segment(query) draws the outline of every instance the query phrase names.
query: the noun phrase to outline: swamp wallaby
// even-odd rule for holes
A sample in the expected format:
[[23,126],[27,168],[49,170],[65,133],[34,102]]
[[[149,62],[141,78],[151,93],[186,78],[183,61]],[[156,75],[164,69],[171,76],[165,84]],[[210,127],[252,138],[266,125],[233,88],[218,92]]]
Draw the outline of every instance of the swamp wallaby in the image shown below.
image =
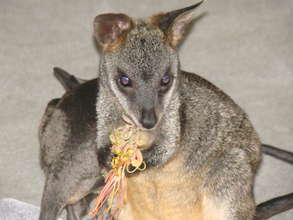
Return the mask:
[[96,17],[94,23],[95,37],[102,50],[99,73],[99,78],[79,84],[78,78],[75,83],[61,99],[54,99],[48,105],[40,126],[39,136],[41,148],[40,159],[46,178],[41,207],[40,220],[55,220],[64,207],[68,212],[68,219],[80,219],[87,211],[88,205],[103,184],[102,170],[109,169],[111,158],[109,134],[124,123],[121,117],[125,113],[140,130],[149,136],[149,143],[142,153],[148,169],[127,176],[127,202],[119,216],[119,220],[183,219],[220,220],[246,220],[253,219],[255,208],[252,189],[253,181],[260,159],[260,141],[247,116],[240,107],[218,88],[199,76],[181,70],[176,48],[183,38],[184,32],[192,20],[192,12],[201,2],[192,6],[167,13],[159,14],[145,20],[135,20],[124,14],[103,14]]

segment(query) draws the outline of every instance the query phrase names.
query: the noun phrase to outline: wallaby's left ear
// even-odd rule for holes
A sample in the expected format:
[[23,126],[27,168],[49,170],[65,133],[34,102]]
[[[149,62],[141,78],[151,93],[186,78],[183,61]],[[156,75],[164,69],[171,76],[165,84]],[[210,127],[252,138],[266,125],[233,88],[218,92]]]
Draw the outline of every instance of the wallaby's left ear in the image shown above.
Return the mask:
[[102,14],[95,17],[94,24],[94,34],[96,39],[98,43],[103,49],[105,52],[110,51],[120,46],[122,41],[125,40],[127,34],[131,28],[132,24],[132,22],[131,18],[124,14],[115,14],[110,13],[106,14]]
[[158,26],[164,33],[169,44],[174,48],[180,43],[183,37],[188,25],[190,24],[193,19],[193,12],[195,8],[196,8],[204,2],[204,0],[201,1],[191,6],[166,13],[155,15],[150,18],[150,22],[153,24]]

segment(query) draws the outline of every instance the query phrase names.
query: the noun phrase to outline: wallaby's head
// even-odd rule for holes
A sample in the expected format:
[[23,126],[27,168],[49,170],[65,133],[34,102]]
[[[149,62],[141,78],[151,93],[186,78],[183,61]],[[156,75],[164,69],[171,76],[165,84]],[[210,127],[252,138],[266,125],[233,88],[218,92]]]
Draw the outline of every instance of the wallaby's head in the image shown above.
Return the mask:
[[130,117],[137,126],[143,129],[154,129],[162,117],[163,113],[168,110],[168,106],[176,92],[180,76],[179,62],[176,48],[182,40],[185,31],[192,20],[193,10],[203,2],[200,2],[192,6],[166,13],[158,14],[144,20],[135,20],[124,14],[102,14],[97,16],[94,21],[94,27],[95,37],[102,50],[102,55],[100,61],[100,80],[103,87],[107,87],[117,99],[127,115]]

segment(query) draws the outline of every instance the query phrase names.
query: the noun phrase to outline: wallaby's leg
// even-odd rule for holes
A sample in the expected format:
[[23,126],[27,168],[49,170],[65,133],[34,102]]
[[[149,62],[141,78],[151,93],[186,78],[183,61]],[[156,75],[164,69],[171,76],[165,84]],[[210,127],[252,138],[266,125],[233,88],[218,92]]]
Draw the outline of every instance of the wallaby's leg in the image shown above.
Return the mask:
[[64,174],[59,178],[54,175],[49,175],[46,181],[42,199],[41,206],[40,220],[56,220],[61,213],[65,206],[67,205],[68,216],[67,219],[70,220],[78,220],[86,214],[88,210],[90,203],[94,197],[94,194],[91,194],[83,198],[81,198],[92,190],[93,180],[94,182],[96,178],[83,181],[73,177],[72,179],[64,178]]
[[202,203],[204,220],[252,220],[255,212],[255,206],[252,189],[253,177],[252,169],[248,161],[248,157],[244,151],[240,149],[231,149],[231,151],[227,153],[214,162],[207,174],[207,178],[206,180]]
[[97,197],[97,194],[91,193],[76,203],[72,205],[68,205],[66,208],[67,214],[67,220],[79,220],[81,219],[89,213],[90,209],[90,205],[93,200]]
[[40,220],[56,220],[56,219],[66,205],[70,204],[74,204],[80,200],[93,191],[93,188],[97,186],[97,181],[100,177],[100,169],[97,160],[96,156],[91,149],[88,149],[83,146],[85,149],[78,151],[66,152],[66,154],[60,156],[61,158],[52,163],[46,174],[46,181],[42,199]]
[[[94,197],[94,194],[89,195],[84,198],[83,197],[88,194],[92,190],[94,183],[97,179],[95,177],[83,180],[72,176],[72,179],[64,178],[64,175],[59,178],[51,175],[47,178],[43,194],[41,205],[41,211],[39,220],[56,220],[60,214],[67,204],[68,206],[67,210],[69,215],[68,219],[77,220],[79,219],[87,213],[90,203]],[[83,177],[82,175],[79,176]]]
[[[67,219],[68,220],[80,220],[80,215],[78,215],[74,209],[74,206],[76,205],[68,205],[67,207],[66,205]],[[81,202],[76,203],[78,204]]]
[[[58,190],[51,185],[53,187],[46,188],[44,192],[41,208],[40,220],[56,220],[57,218],[61,213],[61,212],[66,204],[66,196],[62,191],[58,192],[55,192]],[[90,204],[92,201],[96,196],[95,194],[89,194],[89,195],[72,205],[68,205],[66,206],[67,216],[67,220],[79,220],[86,215],[87,215],[90,208]]]
[[58,180],[53,180],[55,179],[52,174],[51,176],[47,177],[43,193],[41,205],[41,210],[39,220],[56,220],[59,215],[66,204],[66,202],[59,184],[58,185]]

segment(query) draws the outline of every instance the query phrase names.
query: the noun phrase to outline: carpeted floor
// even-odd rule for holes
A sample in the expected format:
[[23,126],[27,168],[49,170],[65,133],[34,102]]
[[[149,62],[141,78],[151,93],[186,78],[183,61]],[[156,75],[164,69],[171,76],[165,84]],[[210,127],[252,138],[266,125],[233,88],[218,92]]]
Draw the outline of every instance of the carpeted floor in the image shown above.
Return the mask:
[[[108,12],[123,12],[135,17],[148,16],[157,12],[175,9],[193,4],[196,0],[142,0],[127,0],[123,1],[113,0],[25,0],[0,0],[0,104],[0,198],[9,197],[39,205],[41,196],[44,178],[38,164],[38,148],[37,129],[46,104],[49,100],[62,94],[63,90],[52,75],[52,66],[60,66],[82,78],[92,78],[97,75],[98,57],[92,38],[92,21],[96,14]],[[293,151],[293,0],[209,0],[198,11],[198,15],[204,15],[195,24],[190,34],[181,48],[181,61],[183,69],[198,73],[221,88],[246,110],[259,134],[263,142]],[[265,156],[257,177],[255,188],[257,202],[293,191],[293,167],[284,163]],[[293,220],[293,210],[271,219],[278,220]]]

